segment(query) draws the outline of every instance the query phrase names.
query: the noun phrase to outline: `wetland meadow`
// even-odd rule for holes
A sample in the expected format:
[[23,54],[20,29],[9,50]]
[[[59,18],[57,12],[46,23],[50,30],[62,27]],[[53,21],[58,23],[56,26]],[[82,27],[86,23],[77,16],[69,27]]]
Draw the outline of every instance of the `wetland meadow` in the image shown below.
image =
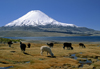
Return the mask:
[[41,52],[40,47],[43,46],[47,46],[46,43],[51,41],[45,41],[31,40],[27,40],[25,41],[26,40],[22,41],[23,43],[27,45],[29,43],[31,44],[31,46],[29,49],[28,46],[27,47],[25,53],[21,52],[20,48],[20,44],[19,42],[13,43],[11,47],[9,47],[7,43],[3,44],[5,43],[0,43],[0,69],[100,69],[100,43],[98,42],[83,42],[86,47],[86,48],[79,47],[79,42],[72,42],[72,47],[75,49],[71,50],[66,49],[68,48],[63,49],[63,43],[65,42],[52,42],[54,43],[54,47],[52,48],[51,49],[54,54],[54,57],[51,57],[49,53],[48,56],[46,52],[44,52],[42,56],[40,53]]

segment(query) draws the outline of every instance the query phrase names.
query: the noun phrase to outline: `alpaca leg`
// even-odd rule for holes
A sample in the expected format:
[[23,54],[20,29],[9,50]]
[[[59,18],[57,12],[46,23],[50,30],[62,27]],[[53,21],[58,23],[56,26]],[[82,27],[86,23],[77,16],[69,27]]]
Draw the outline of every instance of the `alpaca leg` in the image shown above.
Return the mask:
[[9,47],[11,47],[11,44],[9,44]]
[[41,55],[43,55],[43,51],[41,51]]
[[64,49],[65,49],[64,45],[63,48]]
[[23,51],[23,49],[21,48],[22,53]]
[[25,48],[23,48],[23,53],[25,53]]
[[23,50],[25,51],[25,47]]
[[73,47],[71,47],[71,50],[73,50]]

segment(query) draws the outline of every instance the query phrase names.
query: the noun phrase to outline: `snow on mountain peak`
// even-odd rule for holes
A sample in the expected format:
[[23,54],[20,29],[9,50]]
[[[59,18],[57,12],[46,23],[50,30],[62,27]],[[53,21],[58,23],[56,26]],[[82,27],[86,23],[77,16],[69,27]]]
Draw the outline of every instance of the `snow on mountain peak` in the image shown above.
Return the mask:
[[71,26],[75,27],[75,25],[73,24],[62,23],[55,20],[51,18],[44,13],[39,10],[33,10],[31,11],[19,18],[5,25],[6,26],[32,26],[45,25],[49,24],[53,25],[62,26]]

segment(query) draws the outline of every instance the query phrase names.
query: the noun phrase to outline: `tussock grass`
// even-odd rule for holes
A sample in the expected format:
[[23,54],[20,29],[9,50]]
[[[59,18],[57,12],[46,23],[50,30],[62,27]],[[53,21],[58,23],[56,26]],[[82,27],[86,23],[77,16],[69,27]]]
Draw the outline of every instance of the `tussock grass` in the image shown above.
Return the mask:
[[[76,53],[77,56],[82,58],[83,57],[88,58],[93,61],[93,63],[92,65],[88,67],[88,65],[84,65],[83,68],[86,69],[87,66],[87,69],[90,67],[91,68],[96,67],[100,67],[99,64],[100,64],[99,61],[94,61],[96,59],[100,57],[100,47],[97,46],[100,44],[95,43],[97,44],[91,44],[93,43],[89,44],[87,44],[89,43],[85,44],[86,48],[79,47],[78,43],[73,43],[72,45],[74,49],[73,50],[69,50],[65,49],[64,51],[63,47],[62,49],[63,45],[62,43],[58,43],[54,44],[54,47],[52,48],[51,49],[54,54],[55,57],[51,57],[49,53],[47,57],[47,53],[45,51],[42,56],[40,53],[40,47],[46,45],[46,43],[33,43],[35,42],[31,43],[31,48],[26,48],[26,49],[25,53],[21,52],[19,43],[14,43],[11,48],[7,46],[9,45],[5,44],[0,44],[0,67],[3,67],[14,66],[10,69],[67,69],[65,68],[70,69],[81,69],[79,68],[78,68],[80,64],[79,61],[76,60],[68,57],[70,54]],[[27,42],[23,42],[27,45],[29,43]],[[81,52],[82,54],[79,53]]]

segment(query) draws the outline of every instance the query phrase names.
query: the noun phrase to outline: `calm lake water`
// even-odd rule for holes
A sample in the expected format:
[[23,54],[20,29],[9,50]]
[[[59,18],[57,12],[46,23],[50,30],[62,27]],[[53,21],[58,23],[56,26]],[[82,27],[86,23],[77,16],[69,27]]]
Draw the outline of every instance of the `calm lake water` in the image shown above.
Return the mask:
[[69,36],[67,37],[3,37],[5,38],[18,39],[31,40],[41,40],[54,41],[67,41],[80,42],[100,42],[100,36]]

